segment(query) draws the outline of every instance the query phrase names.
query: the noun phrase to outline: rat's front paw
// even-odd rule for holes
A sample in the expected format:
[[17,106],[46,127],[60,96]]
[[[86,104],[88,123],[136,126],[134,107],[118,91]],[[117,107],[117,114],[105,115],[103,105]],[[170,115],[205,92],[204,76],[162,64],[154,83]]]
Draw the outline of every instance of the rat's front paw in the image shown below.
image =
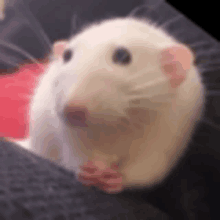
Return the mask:
[[122,180],[122,175],[118,172],[109,168],[104,171],[103,172],[99,179],[99,185],[98,185],[100,189],[108,193],[116,193],[122,191],[123,187]]
[[108,193],[116,193],[122,191],[123,187],[122,180],[122,174],[115,170],[110,168],[108,168],[104,170],[100,170],[94,165],[90,162],[87,163],[87,164],[81,167],[82,171],[78,176],[78,180],[84,184],[84,185],[91,186],[95,186],[100,189]]

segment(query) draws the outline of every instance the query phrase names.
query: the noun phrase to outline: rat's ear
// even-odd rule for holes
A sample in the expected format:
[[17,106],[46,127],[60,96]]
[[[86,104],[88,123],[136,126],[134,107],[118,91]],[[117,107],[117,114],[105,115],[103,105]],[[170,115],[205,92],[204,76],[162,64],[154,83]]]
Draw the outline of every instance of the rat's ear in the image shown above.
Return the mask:
[[187,72],[191,67],[194,58],[192,52],[188,48],[183,45],[174,45],[176,46],[172,46],[165,49],[161,52],[161,67],[162,71],[170,78],[171,87],[176,88],[185,80]]
[[63,40],[59,41],[58,41],[54,43],[53,48],[53,56],[57,58],[61,57],[66,47],[67,43],[67,41]]

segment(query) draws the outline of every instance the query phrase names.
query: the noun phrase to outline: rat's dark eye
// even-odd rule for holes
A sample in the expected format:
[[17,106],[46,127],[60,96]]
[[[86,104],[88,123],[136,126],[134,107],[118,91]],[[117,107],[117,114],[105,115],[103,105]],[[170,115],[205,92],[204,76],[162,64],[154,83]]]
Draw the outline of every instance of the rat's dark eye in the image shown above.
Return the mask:
[[120,48],[116,49],[113,55],[113,62],[117,64],[126,65],[128,65],[131,61],[131,53],[125,48]]
[[73,51],[69,49],[68,49],[64,51],[63,55],[63,59],[65,63],[71,60],[71,59],[73,55]]

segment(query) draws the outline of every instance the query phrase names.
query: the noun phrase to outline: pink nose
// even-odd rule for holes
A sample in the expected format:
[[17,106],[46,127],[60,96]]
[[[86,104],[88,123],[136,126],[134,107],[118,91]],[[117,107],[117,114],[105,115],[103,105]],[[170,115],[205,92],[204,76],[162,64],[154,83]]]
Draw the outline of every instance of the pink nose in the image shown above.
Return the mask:
[[76,106],[66,106],[64,109],[64,113],[66,121],[72,125],[72,126],[87,127],[86,122],[88,115],[88,111],[86,107]]

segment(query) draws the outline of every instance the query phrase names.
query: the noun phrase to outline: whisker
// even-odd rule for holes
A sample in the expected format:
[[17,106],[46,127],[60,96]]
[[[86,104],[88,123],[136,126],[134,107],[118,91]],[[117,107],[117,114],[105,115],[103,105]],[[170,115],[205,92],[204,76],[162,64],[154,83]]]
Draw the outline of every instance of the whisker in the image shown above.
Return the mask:
[[149,70],[146,66],[146,68],[142,69],[138,72],[133,75],[127,77],[129,78],[125,79],[128,81],[126,82],[132,82],[137,78],[141,77],[141,76],[146,74],[146,70],[147,72],[151,72],[153,70]]
[[150,3],[149,5],[150,1],[148,1],[148,4],[143,4],[144,5],[138,6],[130,12],[127,16],[128,17],[133,17],[137,16],[138,11],[142,10],[142,9],[146,8],[146,12],[149,8],[149,10],[153,10],[159,6],[160,6],[163,1],[164,0],[158,0],[155,5],[155,0],[152,0],[151,3],[151,5]]
[[[208,67],[200,65],[198,65],[197,68],[198,68],[200,73],[203,74],[207,72],[212,70],[212,69],[209,69]],[[214,68],[213,71],[214,70],[215,70]]]
[[164,98],[160,101],[162,102],[165,101],[163,102],[168,102],[169,100],[165,97],[167,96],[171,101],[172,99],[174,94],[172,93],[166,93],[168,94],[156,95],[148,95],[144,94],[136,95],[129,95],[127,99],[128,101],[137,100],[149,99],[153,98],[155,99],[162,96]]
[[202,64],[197,64],[197,66],[199,70],[202,74],[210,71],[216,71],[217,68],[220,68],[220,67],[219,63],[216,63],[216,65],[210,66],[209,64],[209,66],[206,64],[204,64],[200,63]]
[[19,66],[18,63],[14,62],[9,60],[5,55],[1,54],[0,56],[0,60],[3,61],[3,62],[8,64],[14,66],[18,67]]
[[[190,47],[200,47],[205,45],[209,42],[205,41],[199,41],[193,44],[190,44]],[[209,44],[208,43],[208,45],[209,45]]]
[[179,19],[183,18],[183,15],[180,15],[176,16],[177,17],[171,19],[164,23],[165,24],[160,25],[160,28],[164,28],[168,26],[174,22],[178,21]]
[[146,88],[150,88],[164,82],[167,82],[168,80],[169,79],[165,77],[161,77],[154,80],[152,80],[143,84],[136,86],[133,87],[133,91],[135,91],[142,90]]
[[74,33],[77,27],[77,14],[76,13],[72,16],[71,25],[71,33]]
[[13,44],[7,42],[1,39],[0,40],[0,45],[5,46],[3,47],[9,48],[20,53],[31,60],[32,61],[40,66],[40,64],[37,59],[35,59],[32,55],[25,51]]
[[[218,52],[218,49],[214,48],[209,48],[211,49],[206,49],[205,52],[207,54],[212,53],[210,54]],[[204,51],[198,51],[200,52],[196,52],[198,53],[196,54],[199,59],[199,56],[209,57],[207,56],[209,55],[206,55],[204,56]]]
[[212,91],[207,91],[207,96],[219,96],[220,98],[220,91],[216,90],[218,91],[214,90],[210,90]]
[[220,130],[220,126],[214,123],[210,120],[208,118],[204,118],[200,121],[204,122],[204,123],[209,125],[214,128],[218,130]]
[[[41,35],[40,36],[39,38],[44,40],[44,45],[45,43],[48,48],[50,52],[52,49],[52,44],[49,38],[45,33],[45,32],[40,24],[36,19],[31,11],[28,7],[27,4],[25,4],[23,0],[20,0],[20,2],[16,3],[16,11],[19,12],[20,16],[24,17],[25,21],[28,23],[29,23],[30,28],[34,31],[37,36]],[[13,4],[13,0],[12,3],[10,4]]]
[[142,6],[138,6],[127,15],[127,17],[135,17],[138,11],[144,8],[149,9],[149,6],[147,5],[140,5]]
[[78,24],[79,17],[75,12],[73,16],[72,15],[71,24],[71,34],[75,34],[77,32]]

